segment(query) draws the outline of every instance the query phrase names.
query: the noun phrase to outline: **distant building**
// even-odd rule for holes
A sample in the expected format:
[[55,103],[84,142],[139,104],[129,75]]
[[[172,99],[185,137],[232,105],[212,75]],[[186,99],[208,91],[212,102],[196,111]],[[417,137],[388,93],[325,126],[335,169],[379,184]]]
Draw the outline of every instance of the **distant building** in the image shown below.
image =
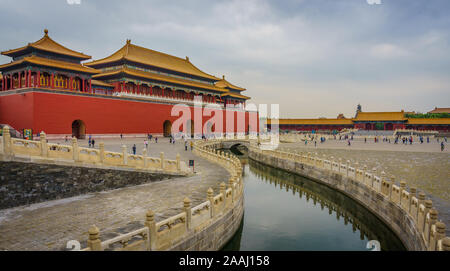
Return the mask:
[[[433,130],[443,132],[450,132],[450,118],[409,118],[405,115],[413,112],[404,112],[403,110],[398,112],[362,112],[360,104],[358,106],[355,117],[350,119],[345,118],[341,113],[336,119],[328,119],[324,118],[312,119],[279,119],[279,130],[304,131],[339,131],[343,129],[349,129],[354,128],[364,130],[389,130],[404,129],[427,130]],[[267,119],[267,124],[269,130],[271,127],[271,120]]]
[[432,109],[434,110],[427,112],[430,113],[450,113],[450,108],[441,108],[435,107],[435,109]]

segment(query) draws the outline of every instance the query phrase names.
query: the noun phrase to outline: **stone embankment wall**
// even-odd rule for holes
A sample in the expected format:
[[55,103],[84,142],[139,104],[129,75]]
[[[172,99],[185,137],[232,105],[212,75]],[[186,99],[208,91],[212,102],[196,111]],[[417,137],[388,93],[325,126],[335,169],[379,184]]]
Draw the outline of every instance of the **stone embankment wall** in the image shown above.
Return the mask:
[[425,194],[421,193],[417,196],[415,188],[406,189],[406,183],[402,181],[398,187],[392,179],[388,179],[383,174],[381,177],[375,176],[368,171],[355,168],[339,162],[326,160],[313,156],[309,153],[300,154],[269,150],[262,150],[253,145],[249,149],[249,158],[267,165],[301,175],[327,185],[332,188],[345,194],[358,202],[376,215],[390,227],[400,239],[408,250],[430,251],[441,250],[450,251],[450,238],[445,236],[445,224],[437,220],[437,210],[432,208],[432,202],[425,199]]
[[177,177],[177,175],[160,173],[154,173],[141,170],[97,168],[91,167],[69,166],[9,161],[10,162],[0,162],[0,209],[10,208],[23,205],[36,203],[75,196],[93,192],[97,192],[147,183],[169,178]]
[[99,149],[79,147],[76,138],[72,138],[72,145],[48,144],[45,133],[40,133],[40,141],[27,140],[10,137],[9,126],[5,126],[0,137],[0,209],[64,198],[92,192],[102,191],[132,185],[136,185],[173,177],[188,176],[191,172],[185,162],[180,161],[180,155],[177,155],[176,160],[169,160],[164,158],[162,151],[159,158],[147,157],[145,148],[142,155],[132,155],[127,153],[125,145],[122,153],[105,151],[103,142],[99,143]]
[[158,222],[154,221],[154,213],[150,210],[146,213],[145,227],[126,234],[120,235],[112,239],[102,241],[97,227],[93,226],[89,230],[88,247],[83,249],[84,251],[105,250],[150,250],[154,251],[169,250],[219,250],[228,242],[239,228],[244,212],[244,200],[242,174],[242,165],[237,157],[215,150],[221,148],[221,141],[196,141],[194,145],[194,153],[201,157],[224,167],[231,174],[227,184],[221,182],[219,194],[215,194],[211,187],[206,192],[206,201],[196,206],[192,207],[188,198],[183,200],[184,212]]

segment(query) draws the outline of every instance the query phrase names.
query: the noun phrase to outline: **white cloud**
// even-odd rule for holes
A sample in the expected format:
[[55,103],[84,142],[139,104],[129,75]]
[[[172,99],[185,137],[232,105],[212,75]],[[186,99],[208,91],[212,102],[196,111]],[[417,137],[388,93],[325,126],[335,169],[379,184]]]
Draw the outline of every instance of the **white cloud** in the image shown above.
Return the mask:
[[370,55],[373,57],[377,58],[390,59],[395,58],[406,57],[410,55],[408,51],[405,49],[393,44],[385,43],[383,44],[379,44],[375,45],[370,48]]

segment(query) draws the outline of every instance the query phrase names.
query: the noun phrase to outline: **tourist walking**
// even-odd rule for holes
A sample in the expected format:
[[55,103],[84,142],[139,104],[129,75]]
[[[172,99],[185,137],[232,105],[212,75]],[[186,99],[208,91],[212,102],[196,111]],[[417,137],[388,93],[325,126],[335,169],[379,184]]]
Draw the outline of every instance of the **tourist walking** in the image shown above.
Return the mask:
[[132,148],[133,153],[135,156],[136,152],[136,145],[134,144]]
[[95,141],[96,140],[92,139],[92,148],[95,148]]
[[123,138],[123,136],[121,132],[120,137],[122,140]]
[[158,139],[159,138],[155,137],[155,143],[158,143]]
[[185,151],[187,151],[188,146],[187,145],[187,141],[185,139]]
[[441,142],[441,152],[444,151],[445,145],[444,147],[444,142]]
[[91,148],[91,144],[92,142],[90,136],[88,141],[89,145],[89,148]]
[[144,140],[144,144],[146,149],[148,150],[148,141],[146,140]]

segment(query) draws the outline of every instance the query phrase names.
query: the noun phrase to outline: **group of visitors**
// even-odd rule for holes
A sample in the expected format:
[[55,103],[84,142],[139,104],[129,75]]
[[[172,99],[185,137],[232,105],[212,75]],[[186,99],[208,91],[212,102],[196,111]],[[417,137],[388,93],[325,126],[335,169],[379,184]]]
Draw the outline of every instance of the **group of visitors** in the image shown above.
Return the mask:
[[95,141],[92,137],[92,135],[89,135],[89,141],[88,139],[89,147],[90,148],[95,148]]

